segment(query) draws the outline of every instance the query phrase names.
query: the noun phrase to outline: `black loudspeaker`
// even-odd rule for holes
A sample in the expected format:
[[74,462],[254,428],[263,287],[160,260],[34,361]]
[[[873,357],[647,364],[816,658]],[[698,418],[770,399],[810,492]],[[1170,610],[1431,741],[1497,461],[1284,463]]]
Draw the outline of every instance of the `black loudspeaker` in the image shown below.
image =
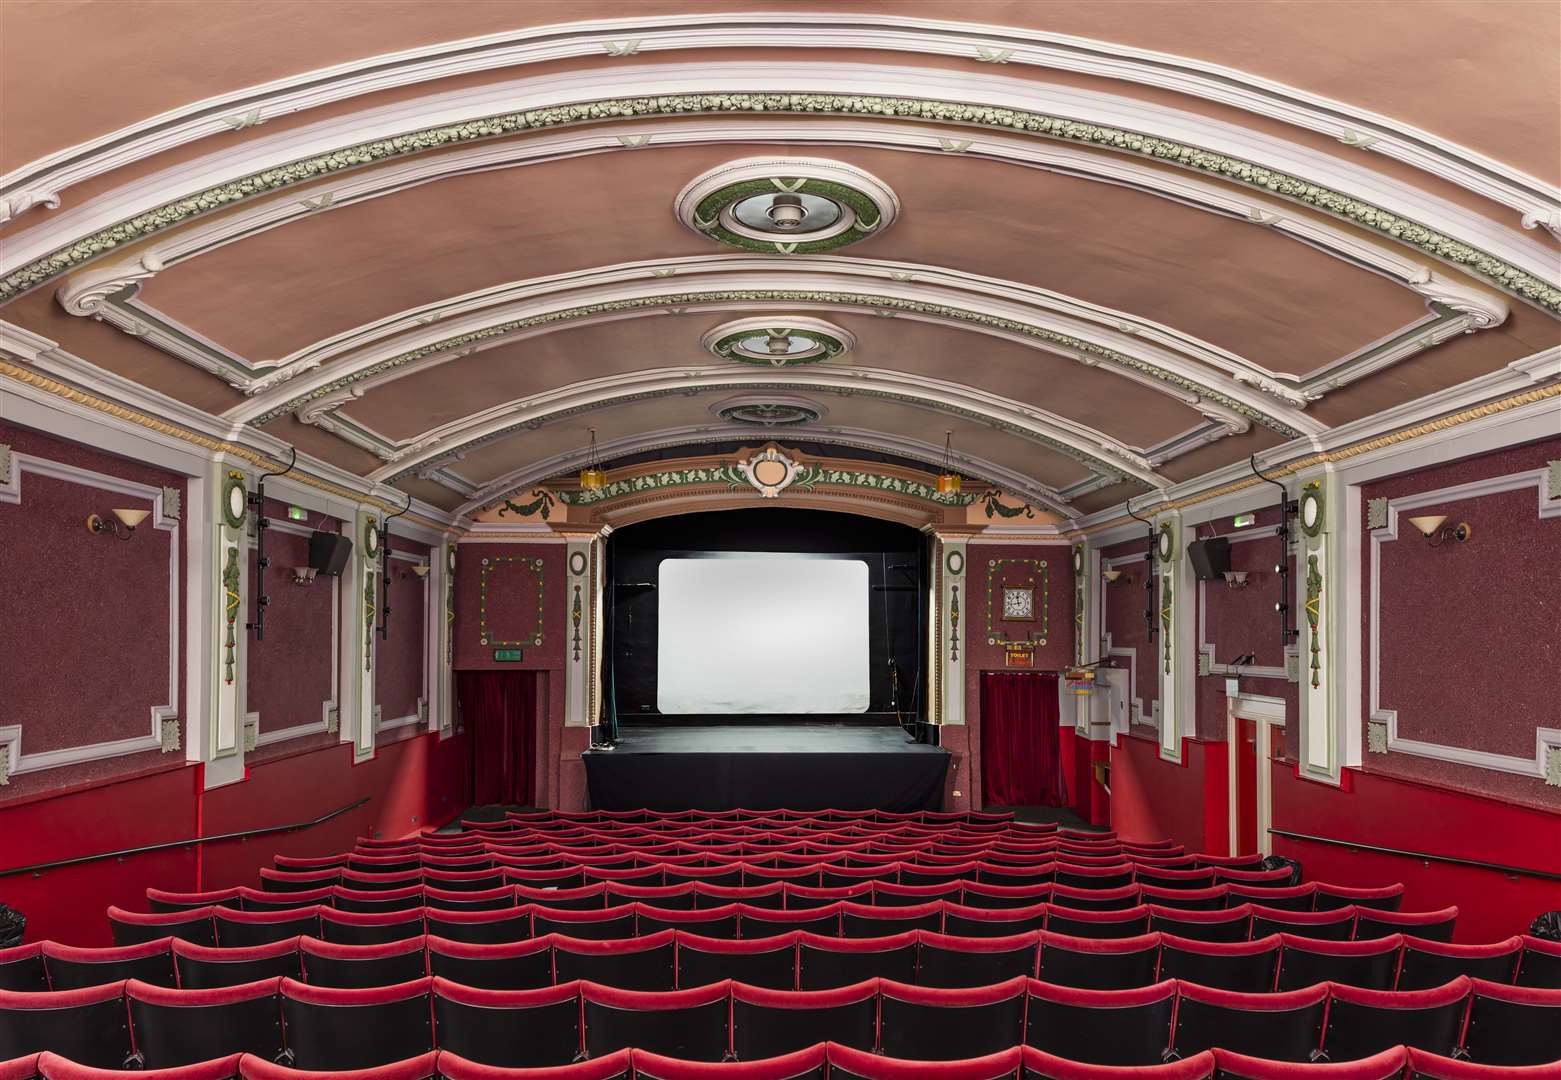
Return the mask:
[[1216,537],[1207,540],[1195,541],[1188,544],[1188,554],[1194,568],[1196,578],[1200,580],[1218,580],[1223,578],[1224,572],[1230,569],[1230,543],[1228,538]]
[[349,560],[353,545],[351,539],[339,534],[321,531],[313,531],[310,536],[309,555],[309,566],[322,574],[329,576],[339,576]]

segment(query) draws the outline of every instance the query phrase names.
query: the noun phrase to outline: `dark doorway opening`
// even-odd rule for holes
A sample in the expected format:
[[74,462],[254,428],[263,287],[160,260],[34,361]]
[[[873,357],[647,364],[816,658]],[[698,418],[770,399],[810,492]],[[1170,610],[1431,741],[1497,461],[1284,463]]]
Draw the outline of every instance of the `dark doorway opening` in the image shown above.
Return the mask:
[[457,676],[458,702],[471,750],[470,767],[472,802],[477,805],[499,804],[526,806],[534,804],[536,763],[536,727],[539,709],[539,672],[522,670],[490,671],[458,671]]

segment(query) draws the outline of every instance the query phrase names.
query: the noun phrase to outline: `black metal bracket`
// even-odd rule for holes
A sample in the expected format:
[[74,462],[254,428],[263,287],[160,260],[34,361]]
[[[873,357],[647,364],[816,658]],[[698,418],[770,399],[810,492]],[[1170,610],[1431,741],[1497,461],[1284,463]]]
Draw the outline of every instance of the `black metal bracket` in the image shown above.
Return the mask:
[[1145,524],[1147,531],[1147,544],[1144,558],[1146,563],[1145,587],[1146,591],[1146,607],[1144,613],[1146,624],[1147,640],[1152,641],[1156,635],[1156,624],[1154,614],[1154,585],[1155,533],[1152,521],[1133,512],[1130,499],[1124,502],[1125,511],[1129,517]]
[[1298,509],[1298,502],[1290,498],[1285,484],[1264,474],[1259,468],[1254,453],[1249,460],[1249,466],[1253,474],[1261,480],[1279,487],[1281,492],[1280,508],[1281,512],[1281,522],[1276,531],[1281,541],[1279,559],[1275,567],[1279,582],[1279,597],[1275,605],[1275,611],[1280,617],[1282,645],[1287,648],[1299,635],[1298,629],[1293,626],[1290,613],[1291,609],[1290,569],[1289,565],[1291,522]]
[[265,555],[265,536],[272,523],[264,515],[264,485],[266,479],[285,475],[293,470],[296,464],[298,451],[295,445],[291,450],[291,456],[287,469],[263,474],[258,478],[256,491],[246,496],[248,505],[255,508],[257,519],[257,587],[260,595],[254,599],[255,619],[246,623],[246,629],[254,631],[256,641],[263,640],[265,617],[265,612],[271,601],[265,590],[265,571],[271,566],[271,559]]
[[381,640],[389,640],[389,618],[391,613],[390,592],[391,577],[390,569],[389,522],[394,518],[404,515],[409,511],[413,496],[406,492],[406,504],[402,510],[385,518],[382,524],[382,534],[380,540],[382,571],[381,621],[379,629]]

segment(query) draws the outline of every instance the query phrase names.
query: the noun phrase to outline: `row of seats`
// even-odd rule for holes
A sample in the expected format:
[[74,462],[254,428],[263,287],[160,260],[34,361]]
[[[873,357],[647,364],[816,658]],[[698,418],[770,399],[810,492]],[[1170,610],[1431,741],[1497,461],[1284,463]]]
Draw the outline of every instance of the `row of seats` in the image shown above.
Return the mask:
[[[748,1063],[730,1062],[717,1067],[638,1050],[626,1050],[568,1065],[535,1069],[509,1069],[477,1064],[448,1051],[437,1051],[376,1068],[374,1080],[713,1080],[960,1080],[1150,1080],[1296,1080],[1296,1066],[1217,1049],[1165,1064],[1134,1069],[1129,1073],[1075,1062],[1026,1046],[963,1061],[933,1063],[885,1057],[834,1043],[823,1043],[791,1054]],[[1457,1060],[1401,1045],[1360,1061],[1326,1066],[1327,1080],[1518,1080],[1510,1069]],[[236,1055],[160,1072],[157,1080],[318,1080],[318,1076],[276,1064],[251,1054]],[[122,1073],[83,1066],[47,1052],[0,1064],[0,1080],[116,1080]],[[1561,1065],[1523,1068],[1520,1080],[1561,1080]]]
[[876,809],[836,809],[802,810],[792,808],[660,811],[643,808],[623,811],[593,810],[573,811],[553,809],[527,810],[507,810],[502,820],[495,822],[461,822],[464,829],[516,826],[541,828],[577,826],[591,824],[635,824],[670,825],[691,823],[734,823],[797,822],[883,824],[922,824],[936,826],[966,825],[979,827],[1014,826],[1034,831],[1112,838],[1118,834],[1113,830],[1076,830],[1064,828],[1054,822],[1034,823],[1017,821],[1012,811],[891,811]]
[[1130,991],[1079,990],[1022,977],[979,988],[937,989],[878,979],[823,991],[773,990],[730,981],[674,992],[627,991],[580,980],[540,990],[495,991],[471,988],[437,977],[366,989],[328,988],[279,977],[215,990],[172,990],[133,980],[64,994],[0,993],[0,1059],[48,1050],[93,1066],[169,1067],[243,1051],[313,1070],[371,1069],[441,1048],[489,1066],[548,1067],[631,1048],[698,1061],[750,1061],[795,1052],[825,1039],[868,1052],[921,1061],[960,1060],[998,1052],[1019,1044],[1092,1065],[1147,1066],[1214,1048],[1294,1062],[1358,1060],[1402,1044],[1495,1066],[1561,1061],[1561,990],[1519,989],[1460,977],[1439,988],[1408,992],[1375,991],[1327,983],[1282,994],[1250,995],[1170,980]]
[[130,977],[161,986],[208,990],[282,975],[325,986],[370,988],[434,974],[483,990],[536,989],[581,978],[634,991],[686,989],[728,979],[774,989],[830,989],[874,977],[943,988],[981,986],[1022,975],[1085,989],[1127,989],[1172,977],[1216,988],[1252,993],[1283,992],[1329,981],[1372,989],[1427,990],[1465,974],[1495,983],[1561,989],[1561,945],[1518,936],[1494,945],[1455,945],[1396,935],[1369,941],[1335,943],[1279,934],[1248,943],[1212,943],[1158,933],[1104,942],[1040,930],[997,938],[971,938],[919,930],[881,937],[848,939],[798,931],[743,941],[664,928],[640,937],[598,940],[553,933],[509,943],[470,943],[425,934],[381,944],[350,946],[306,935],[244,948],[217,949],[172,939],[127,948],[92,950],[39,945],[22,947],[3,968],[7,990],[61,993]]

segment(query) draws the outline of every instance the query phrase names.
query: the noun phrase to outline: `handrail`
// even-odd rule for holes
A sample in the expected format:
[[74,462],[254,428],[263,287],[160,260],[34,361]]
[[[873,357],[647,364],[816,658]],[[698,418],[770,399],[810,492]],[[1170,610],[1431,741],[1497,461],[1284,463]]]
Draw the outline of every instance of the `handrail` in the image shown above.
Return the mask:
[[1350,848],[1358,850],[1393,855],[1447,864],[1483,869],[1510,875],[1531,877],[1543,880],[1561,881],[1561,873],[1487,862],[1478,860],[1399,849],[1355,841],[1349,841],[1273,828],[1268,828],[1268,833],[1275,836]]
[[370,796],[365,796],[353,802],[312,820],[285,825],[279,825],[129,848],[54,861],[0,869],[0,878],[27,873],[40,874],[44,871],[114,858],[119,858],[163,850],[198,846],[212,842],[253,837],[298,830],[321,824],[360,807],[370,801]]

